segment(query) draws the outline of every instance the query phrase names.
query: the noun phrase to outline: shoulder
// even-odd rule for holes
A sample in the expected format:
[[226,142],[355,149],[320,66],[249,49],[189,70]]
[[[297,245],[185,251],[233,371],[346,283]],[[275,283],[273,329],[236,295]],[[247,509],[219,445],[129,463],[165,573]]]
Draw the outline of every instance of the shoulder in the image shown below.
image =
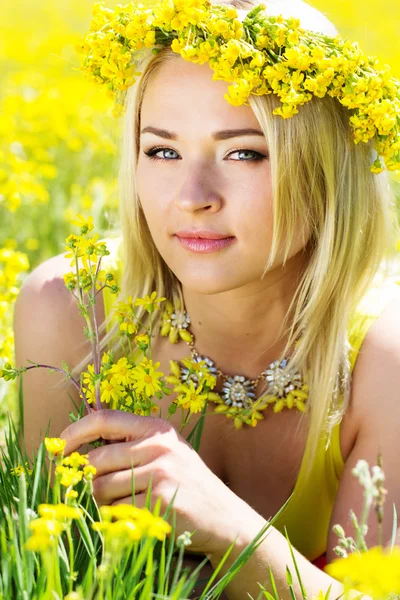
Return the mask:
[[[378,456],[382,458],[387,492],[385,504],[389,509],[389,515],[393,505],[400,511],[400,480],[398,476],[398,458],[400,449],[400,287],[376,318],[363,339],[355,364],[353,375],[350,404],[343,420],[344,428],[341,433],[342,451],[345,462],[331,519],[331,525],[338,523],[347,525],[350,508],[357,514],[361,514],[364,502],[361,488],[359,483],[353,474],[353,469],[360,460],[366,461],[369,466],[376,465]],[[366,540],[369,547],[378,543],[379,535],[377,520],[371,516],[368,522],[368,529]],[[337,538],[331,530],[328,537],[328,563],[335,557],[333,548],[337,543]],[[383,520],[383,543],[389,542],[391,535],[391,517]]]
[[[36,267],[25,280],[16,301],[14,323],[16,346],[25,346],[30,347],[33,343],[38,350],[48,343],[62,345],[67,354],[69,349],[74,350],[84,339],[83,329],[84,321],[79,313],[76,300],[73,295],[66,287],[64,281],[64,275],[71,271],[70,260],[60,254],[45,261]],[[104,320],[104,311],[102,299],[100,294],[96,309],[98,321]]]
[[385,428],[387,422],[393,419],[398,419],[398,427],[400,427],[400,286],[393,291],[388,302],[369,328],[362,342],[353,371],[350,409],[352,413],[352,421],[356,432],[364,431],[370,427],[378,427],[379,423]]

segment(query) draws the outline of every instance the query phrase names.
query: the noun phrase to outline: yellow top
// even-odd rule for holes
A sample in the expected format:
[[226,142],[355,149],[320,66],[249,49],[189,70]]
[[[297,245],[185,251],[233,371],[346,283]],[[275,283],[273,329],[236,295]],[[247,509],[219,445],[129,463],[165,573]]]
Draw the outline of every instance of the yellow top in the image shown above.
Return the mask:
[[[317,451],[310,478],[312,487],[306,485],[305,479],[306,465],[302,465],[289,501],[274,526],[283,533],[286,526],[291,543],[300,553],[311,561],[316,559],[325,553],[330,521],[341,475],[344,467],[340,446],[340,423],[333,428],[330,446],[325,451],[325,441],[322,439]],[[398,286],[394,280],[388,280],[370,290],[364,298],[350,326],[350,342],[352,349],[350,355],[351,370],[353,370],[360,347],[369,328],[375,320],[398,292]],[[111,254],[105,258],[104,268],[115,271],[117,280],[121,280],[120,276],[122,263],[121,256],[120,238],[106,241]],[[110,315],[116,296],[105,289],[103,294],[106,318]]]

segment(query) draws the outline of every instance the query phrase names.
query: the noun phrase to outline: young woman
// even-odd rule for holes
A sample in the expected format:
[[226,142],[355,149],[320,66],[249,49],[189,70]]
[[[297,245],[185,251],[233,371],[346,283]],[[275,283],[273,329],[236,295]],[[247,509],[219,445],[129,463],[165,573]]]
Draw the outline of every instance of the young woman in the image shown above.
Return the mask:
[[[190,552],[207,555],[214,567],[232,541],[236,541],[230,564],[291,495],[288,503],[268,536],[226,591],[231,599],[259,594],[258,581],[268,587],[270,564],[282,598],[290,598],[284,578],[286,565],[294,569],[283,530],[287,528],[307,592],[311,596],[332,585],[332,598],[342,593],[342,586],[311,563],[323,555],[331,562],[337,540],[331,526],[338,522],[348,529],[350,508],[359,514],[363,502],[361,490],[351,471],[360,458],[374,464],[381,451],[386,476],[387,514],[383,526],[384,543],[390,541],[392,504],[400,506],[400,480],[397,474],[400,419],[400,289],[388,279],[371,284],[392,240],[393,218],[386,176],[371,173],[371,144],[353,143],[348,110],[333,97],[314,98],[287,120],[271,114],[280,103],[274,94],[251,96],[248,105],[234,106],[226,101],[227,82],[213,79],[209,64],[192,64],[167,48],[155,56],[148,49],[140,63],[141,78],[127,92],[121,172],[122,259],[114,252],[122,283],[121,297],[138,297],[155,291],[174,302],[180,297],[189,319],[197,353],[212,360],[219,371],[217,390],[229,397],[229,376],[241,375],[255,383],[254,398],[259,398],[269,385],[265,373],[286,357],[294,369],[285,383],[304,391],[307,378],[308,398],[289,409],[287,400],[265,410],[256,427],[233,428],[233,421],[221,413],[207,417],[198,456],[177,432],[181,418],[175,414],[169,421],[104,409],[68,426],[68,413],[79,400],[74,390],[56,391],[57,377],[34,369],[24,377],[25,437],[28,448],[36,448],[50,418],[50,435],[65,437],[68,453],[101,436],[115,443],[91,451],[89,457],[98,470],[93,490],[100,505],[131,501],[131,463],[135,466],[136,504],[142,507],[150,475],[153,479],[153,498],[160,497],[165,507],[178,487],[175,503],[178,533],[196,530]],[[26,281],[16,306],[15,333],[18,367],[30,360],[57,365],[62,360],[84,366],[89,350],[74,300],[64,285],[62,275],[70,270],[69,261],[58,255],[39,266]],[[300,2],[269,5],[268,10],[300,18],[302,27],[335,35],[332,27],[323,16]],[[189,356],[185,342],[173,344],[158,333],[153,342],[153,356],[166,374],[171,361]],[[97,305],[98,320],[103,322],[112,309],[110,295]],[[369,545],[378,543],[377,521],[371,518],[366,538]],[[115,333],[110,329],[102,341],[105,348]],[[172,397],[160,401],[163,416]],[[237,2],[235,6],[249,10],[253,3]],[[238,390],[247,394],[251,385]]]

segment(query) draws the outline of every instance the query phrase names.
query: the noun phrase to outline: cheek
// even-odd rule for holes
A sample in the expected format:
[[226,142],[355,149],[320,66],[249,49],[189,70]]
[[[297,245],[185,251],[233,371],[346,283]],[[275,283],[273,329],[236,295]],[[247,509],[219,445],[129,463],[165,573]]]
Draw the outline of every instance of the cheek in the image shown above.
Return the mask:
[[136,187],[141,206],[149,227],[151,231],[156,228],[158,223],[162,222],[163,212],[167,204],[165,196],[165,188],[146,165],[139,162],[135,177],[136,181]]
[[[238,209],[236,212],[239,230],[247,240],[253,240],[259,244],[265,245],[269,244],[272,238],[273,224],[273,200],[270,182],[267,178],[260,181],[254,181],[244,190],[238,195]],[[256,250],[256,243],[254,245]]]

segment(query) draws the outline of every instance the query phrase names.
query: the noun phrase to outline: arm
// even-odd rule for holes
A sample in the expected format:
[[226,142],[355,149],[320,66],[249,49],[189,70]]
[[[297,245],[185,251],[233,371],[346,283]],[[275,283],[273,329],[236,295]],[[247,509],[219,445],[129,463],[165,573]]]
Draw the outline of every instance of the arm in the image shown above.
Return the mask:
[[[29,365],[28,361],[60,367],[64,359],[71,368],[78,363],[90,350],[90,346],[83,333],[84,320],[79,314],[75,299],[65,287],[62,275],[71,270],[70,263],[63,255],[58,255],[39,265],[27,278],[16,301],[14,321],[16,362],[17,368]],[[71,384],[61,387],[56,386],[66,378],[60,373],[49,373],[47,369],[39,368],[30,370],[23,375],[24,435],[28,456],[37,451],[40,441],[44,437],[49,420],[50,424],[49,436],[56,436],[69,424],[68,413],[75,410],[72,400],[79,406],[81,402],[76,389]],[[100,296],[97,308],[99,321],[104,318],[102,301]]]
[[[383,545],[389,542],[392,528],[393,504],[400,510],[400,481],[398,475],[398,457],[400,449],[400,298],[390,304],[368,332],[354,370],[351,404],[351,418],[356,430],[356,440],[345,465],[333,511],[327,545],[327,561],[332,561],[336,556],[332,549],[337,545],[337,538],[332,532],[332,526],[337,523],[342,525],[349,536],[354,533],[349,523],[349,512],[351,508],[359,517],[363,506],[362,488],[351,472],[359,459],[366,459],[371,466],[376,464],[377,456],[381,450],[385,475],[385,487],[388,491],[385,506],[382,541]],[[285,569],[288,564],[294,579],[296,596],[301,597],[286,539],[276,530],[272,528],[271,533],[227,589],[230,600],[242,599],[249,591],[255,598],[259,592],[258,581],[271,591],[267,569],[269,564],[275,577],[280,598],[289,600],[290,596],[286,582]],[[295,556],[308,597],[316,595],[320,589],[325,592],[332,583],[331,598],[337,598],[343,591],[341,584],[314,566],[295,550]],[[242,535],[227,563],[228,567],[263,526],[263,519],[248,506],[241,518],[244,524],[240,529]],[[372,509],[368,524],[369,528],[366,540],[369,548],[379,543],[377,521]],[[214,569],[222,557],[223,552],[209,556]]]

